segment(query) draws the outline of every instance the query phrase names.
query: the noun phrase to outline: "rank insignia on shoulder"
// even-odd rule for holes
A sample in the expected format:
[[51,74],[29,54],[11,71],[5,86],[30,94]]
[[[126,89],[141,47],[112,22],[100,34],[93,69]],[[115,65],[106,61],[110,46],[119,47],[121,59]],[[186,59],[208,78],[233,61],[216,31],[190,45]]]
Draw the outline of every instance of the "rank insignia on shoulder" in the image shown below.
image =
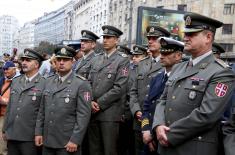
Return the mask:
[[225,84],[221,83],[217,83],[216,87],[215,88],[215,92],[216,96],[220,97],[224,97],[226,95],[228,88],[229,87]]
[[122,53],[120,53],[121,56],[126,58],[127,57],[128,57],[126,54]]
[[80,75],[78,75],[76,76],[85,81],[86,80],[88,80],[86,78]]

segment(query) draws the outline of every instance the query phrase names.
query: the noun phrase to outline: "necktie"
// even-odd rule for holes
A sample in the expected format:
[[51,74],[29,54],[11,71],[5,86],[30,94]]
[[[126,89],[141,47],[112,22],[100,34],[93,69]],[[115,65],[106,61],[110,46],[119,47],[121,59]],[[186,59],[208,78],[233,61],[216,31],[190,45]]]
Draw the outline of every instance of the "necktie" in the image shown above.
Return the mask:
[[163,79],[163,83],[166,83],[168,79],[168,75],[166,74],[165,74]]
[[189,61],[186,68],[187,71],[191,69],[193,66],[193,61]]

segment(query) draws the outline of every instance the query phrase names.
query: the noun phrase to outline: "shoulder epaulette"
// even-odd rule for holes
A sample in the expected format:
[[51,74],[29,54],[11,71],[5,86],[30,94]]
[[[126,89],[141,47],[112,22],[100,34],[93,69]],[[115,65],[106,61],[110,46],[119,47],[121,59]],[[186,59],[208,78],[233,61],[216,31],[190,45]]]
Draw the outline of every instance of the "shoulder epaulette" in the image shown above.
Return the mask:
[[[46,78],[49,78],[54,76],[58,74],[52,74],[46,77]],[[43,77],[43,76],[42,76]],[[45,78],[45,77],[44,78]]]
[[12,78],[15,79],[16,79],[21,77],[25,74],[21,74],[19,75]]
[[221,66],[225,68],[228,68],[230,66],[223,61],[224,60],[219,59],[215,59],[216,62]]
[[127,58],[128,56],[128,55],[122,52],[118,52],[120,56],[121,55],[123,57]]
[[102,55],[105,53],[101,52],[100,53],[96,53],[93,55],[97,56]]
[[146,57],[145,57],[139,61],[143,61],[151,57],[148,56]]
[[76,76],[84,81],[88,80],[84,77],[80,75],[76,74]]

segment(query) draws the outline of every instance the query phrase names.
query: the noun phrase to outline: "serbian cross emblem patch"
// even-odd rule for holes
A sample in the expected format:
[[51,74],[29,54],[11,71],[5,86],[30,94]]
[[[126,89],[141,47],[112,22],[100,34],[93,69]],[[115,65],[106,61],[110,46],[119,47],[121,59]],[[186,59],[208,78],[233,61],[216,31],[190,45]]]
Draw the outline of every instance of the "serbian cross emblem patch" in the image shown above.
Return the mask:
[[228,88],[228,86],[222,83],[218,83],[215,88],[215,94],[219,97],[224,97],[226,95]]

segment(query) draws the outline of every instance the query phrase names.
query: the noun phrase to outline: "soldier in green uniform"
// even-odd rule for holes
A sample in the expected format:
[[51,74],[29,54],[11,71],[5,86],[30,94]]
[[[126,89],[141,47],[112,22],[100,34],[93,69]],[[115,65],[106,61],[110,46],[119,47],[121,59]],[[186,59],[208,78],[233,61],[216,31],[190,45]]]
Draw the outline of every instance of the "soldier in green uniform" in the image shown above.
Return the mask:
[[80,147],[88,125],[90,119],[91,111],[91,89],[88,81],[83,77],[75,74],[72,70],[73,58],[76,54],[75,50],[67,46],[59,46],[55,49],[56,65],[58,71],[58,75],[53,75],[47,78],[47,83],[43,93],[35,131],[35,142],[37,146],[43,145],[43,155],[80,155]]
[[147,33],[148,45],[148,49],[151,53],[152,56],[147,57],[141,61],[139,63],[137,69],[136,67],[136,72],[135,79],[130,90],[130,108],[134,118],[133,128],[135,132],[135,147],[136,149],[135,154],[138,155],[143,151],[143,143],[142,136],[143,136],[147,138],[151,136],[151,135],[147,133],[143,133],[143,135],[142,135],[141,128],[141,120],[144,100],[148,94],[150,80],[157,75],[162,68],[160,62],[159,64],[160,56],[160,48],[161,46],[159,42],[158,43],[158,38],[164,36],[168,37],[171,35],[168,31],[161,27],[157,26],[148,26],[146,29]]
[[6,115],[4,125],[2,130],[3,136],[7,141],[8,151],[8,155],[37,155],[37,148],[34,142],[34,133],[37,115],[39,110],[42,93],[44,89],[45,85],[45,79],[40,75],[38,71],[40,67],[41,63],[44,59],[39,53],[31,49],[25,49],[22,57],[21,57],[23,73],[26,73],[12,80],[11,89],[9,103],[7,107]]
[[217,155],[219,147],[219,139],[220,121],[227,104],[227,103],[231,96],[235,85],[235,76],[234,74],[223,61],[214,57],[212,51],[212,46],[216,29],[222,26],[223,23],[214,19],[199,14],[191,13],[186,13],[184,16],[185,23],[184,50],[191,54],[192,56],[191,60],[180,63],[174,67],[168,80],[160,102],[156,107],[153,125],[153,129],[156,133],[157,138],[160,144],[158,152],[159,150],[160,155],[206,155],[210,154]]
[[116,47],[118,43],[119,37],[123,34],[120,30],[112,26],[106,25],[102,26],[103,34],[103,40],[104,52],[94,58],[91,69],[90,76],[89,80],[91,81],[93,98],[92,105],[92,110],[93,114],[92,118],[88,132],[90,153],[93,155],[116,155],[118,151],[119,127],[123,112],[124,98],[126,98],[126,89],[128,80],[129,64],[128,56],[125,54],[117,50]]
[[90,31],[86,30],[82,30],[81,32],[82,36],[81,41],[81,47],[80,51],[84,53],[84,54],[76,68],[76,73],[86,78],[88,78],[91,67],[92,59],[95,55],[94,49],[96,46],[96,40],[100,38],[97,35]]

